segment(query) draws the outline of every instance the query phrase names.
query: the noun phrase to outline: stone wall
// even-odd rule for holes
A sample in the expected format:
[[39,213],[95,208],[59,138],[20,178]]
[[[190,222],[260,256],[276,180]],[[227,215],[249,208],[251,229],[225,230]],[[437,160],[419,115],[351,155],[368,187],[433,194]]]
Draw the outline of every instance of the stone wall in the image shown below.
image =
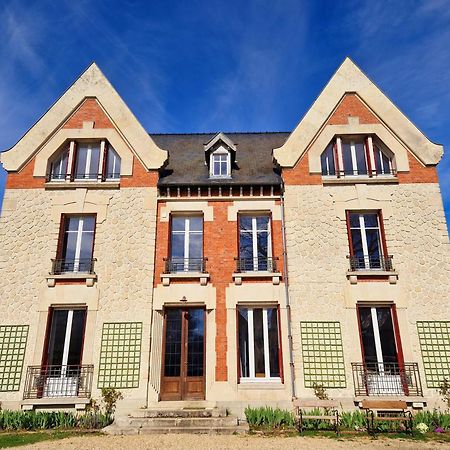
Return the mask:
[[[426,388],[416,325],[417,320],[450,320],[450,265],[448,233],[438,184],[405,184],[400,185],[327,186],[286,186],[285,201],[289,280],[296,376],[297,395],[313,396],[312,390],[304,388],[300,331],[300,321],[339,321],[341,325],[347,381],[347,388],[330,390],[332,396],[350,399],[354,396],[350,362],[361,362],[361,353],[355,306],[362,293],[377,301],[394,301],[397,305],[405,361],[419,362],[423,387]],[[344,209],[355,209],[355,204],[360,209],[382,209],[388,252],[393,258],[394,266],[399,275],[397,285],[390,285],[388,281],[360,282],[353,290],[347,278],[349,248]],[[424,389],[425,395],[436,397],[436,391]]]
[[[145,404],[150,332],[156,221],[156,187],[105,190],[96,190],[95,194],[61,190],[49,191],[33,189],[8,189],[5,194],[0,225],[0,312],[0,325],[30,325],[21,390],[16,392],[1,392],[1,401],[21,401],[26,366],[41,363],[47,308],[56,302],[66,304],[81,304],[87,298],[95,298],[88,305],[88,318],[83,358],[83,363],[96,363],[93,386],[97,388],[97,371],[103,322],[143,322],[141,364],[139,388],[124,391],[124,397],[138,401],[140,407]],[[89,206],[90,213],[98,209],[98,218],[95,237],[94,256],[97,260],[95,267],[98,280],[93,287],[87,287],[85,282],[73,285],[58,284],[54,287],[47,287],[46,277],[51,269],[51,258],[55,258],[59,229],[59,214],[72,197],[81,197],[75,207],[72,203],[68,212],[73,213]],[[99,393],[95,388],[92,395],[97,398]],[[89,203],[93,198],[97,204]]]

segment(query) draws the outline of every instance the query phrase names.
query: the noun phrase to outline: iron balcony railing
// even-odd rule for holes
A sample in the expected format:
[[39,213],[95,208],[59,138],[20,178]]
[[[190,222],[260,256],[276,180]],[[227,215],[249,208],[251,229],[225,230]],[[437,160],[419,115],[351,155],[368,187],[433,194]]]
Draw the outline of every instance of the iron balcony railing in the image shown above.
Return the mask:
[[63,181],[65,180],[68,174],[66,173],[48,173],[46,176],[46,180],[47,182],[56,180]]
[[236,273],[255,272],[269,272],[273,273],[277,271],[277,264],[278,258],[266,257],[257,257],[253,258],[235,258],[236,264]]
[[90,398],[91,394],[93,377],[94,365],[48,365],[46,366],[29,366],[27,369],[23,399],[75,397],[82,398]]
[[340,171],[332,170],[328,170],[324,169],[326,170],[322,170],[322,176],[337,176],[343,178],[349,176],[351,177],[356,176],[365,176],[372,177],[385,176],[389,176],[396,177],[398,172],[394,169],[387,169],[380,171],[375,169],[370,171],[366,169],[364,170],[338,170]]
[[392,260],[394,256],[390,255],[384,256],[385,255],[371,256],[351,256],[351,255],[346,257],[348,258],[350,263],[350,271],[371,270],[390,271],[394,271]]
[[400,364],[396,362],[380,363],[352,363],[352,369],[355,392],[355,396],[413,396],[422,397],[423,393],[418,364],[409,362]]
[[88,173],[84,172],[76,173],[72,174],[72,179],[77,180],[94,180],[98,179],[99,174],[97,170],[96,172]]
[[178,258],[175,257],[171,258],[164,258],[165,266],[165,274],[180,273],[187,273],[191,272],[200,273],[206,273],[206,266],[207,258]]
[[52,269],[50,273],[52,275],[58,275],[68,273],[81,273],[94,274],[94,264],[97,260],[94,258],[83,258],[79,259],[52,259]]
[[[76,173],[71,175],[67,173],[48,173],[46,176],[46,182],[55,181],[65,181],[69,175],[71,181],[78,180],[97,180],[99,175],[96,171],[95,173]],[[101,175],[101,181],[111,180],[115,180],[120,178],[120,173],[115,173],[109,172]]]

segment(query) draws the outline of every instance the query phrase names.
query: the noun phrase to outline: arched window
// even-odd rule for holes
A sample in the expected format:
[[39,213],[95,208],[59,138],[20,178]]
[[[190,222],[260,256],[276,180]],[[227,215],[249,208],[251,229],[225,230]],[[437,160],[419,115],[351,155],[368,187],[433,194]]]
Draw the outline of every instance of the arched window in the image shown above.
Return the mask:
[[109,145],[106,158],[106,172],[104,177],[107,179],[120,179],[120,173],[121,161],[120,157],[116,151]]
[[334,175],[336,174],[335,167],[335,157],[334,144],[332,141],[327,147],[323,153],[322,152],[321,159],[322,175]]
[[50,165],[50,169],[49,180],[65,180],[68,169],[68,165],[69,147],[66,147],[63,151],[59,153],[55,160],[52,161]]

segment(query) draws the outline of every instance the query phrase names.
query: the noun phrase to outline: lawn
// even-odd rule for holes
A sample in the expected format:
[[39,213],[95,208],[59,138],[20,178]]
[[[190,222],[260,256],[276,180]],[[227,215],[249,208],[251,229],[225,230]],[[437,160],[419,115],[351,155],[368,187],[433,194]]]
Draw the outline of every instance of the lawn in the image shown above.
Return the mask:
[[90,433],[75,431],[41,431],[39,432],[6,432],[0,433],[0,448],[8,448],[26,445],[48,440],[56,440],[70,437],[96,434],[98,433]]

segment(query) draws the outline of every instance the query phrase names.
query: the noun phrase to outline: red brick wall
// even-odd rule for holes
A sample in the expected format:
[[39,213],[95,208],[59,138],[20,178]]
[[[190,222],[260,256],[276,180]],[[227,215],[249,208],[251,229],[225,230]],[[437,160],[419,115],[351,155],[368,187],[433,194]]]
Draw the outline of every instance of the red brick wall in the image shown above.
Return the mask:
[[87,98],[76,111],[67,121],[63,127],[64,128],[83,128],[83,121],[94,121],[94,128],[114,128],[114,126],[109,119],[103,110],[100,106],[95,98]]
[[[214,221],[204,221],[204,255],[207,259],[207,270],[210,275],[210,282],[216,289],[216,334],[215,339],[216,361],[216,369],[215,373],[216,381],[227,381],[229,376],[226,359],[228,347],[226,328],[227,324],[226,295],[226,289],[233,281],[232,274],[237,267],[234,258],[238,256],[238,221],[228,222],[228,208],[233,203],[229,201],[209,201],[208,205],[214,207]],[[156,286],[161,283],[161,275],[164,270],[163,258],[169,257],[169,242],[170,230],[169,222],[161,222],[161,209],[167,202],[160,202],[158,206],[158,216],[156,236],[155,269],[154,285]],[[281,221],[272,221],[272,232],[273,256],[279,258],[278,270],[283,273],[283,254],[281,229]],[[200,282],[196,280],[183,280],[177,282],[187,285],[185,292],[189,293],[189,284]],[[251,282],[260,282],[271,283],[271,279],[254,280]]]
[[435,166],[425,166],[420,162],[408,151],[409,172],[405,173],[398,173],[398,177],[399,183],[437,183],[440,181],[438,180],[437,167]]
[[296,164],[293,168],[283,169],[282,172],[282,176],[285,184],[290,185],[317,185],[322,184],[322,179],[321,174],[310,174],[309,169],[309,157],[308,153],[305,153]]
[[327,122],[327,125],[344,125],[348,124],[348,116],[359,117],[360,124],[371,124],[380,123],[380,121],[362,102],[357,96],[358,95],[349,93],[345,95],[340,103]]
[[19,172],[9,172],[7,176],[5,188],[8,189],[22,189],[43,188],[45,184],[45,177],[33,177],[35,159],[33,157]]

